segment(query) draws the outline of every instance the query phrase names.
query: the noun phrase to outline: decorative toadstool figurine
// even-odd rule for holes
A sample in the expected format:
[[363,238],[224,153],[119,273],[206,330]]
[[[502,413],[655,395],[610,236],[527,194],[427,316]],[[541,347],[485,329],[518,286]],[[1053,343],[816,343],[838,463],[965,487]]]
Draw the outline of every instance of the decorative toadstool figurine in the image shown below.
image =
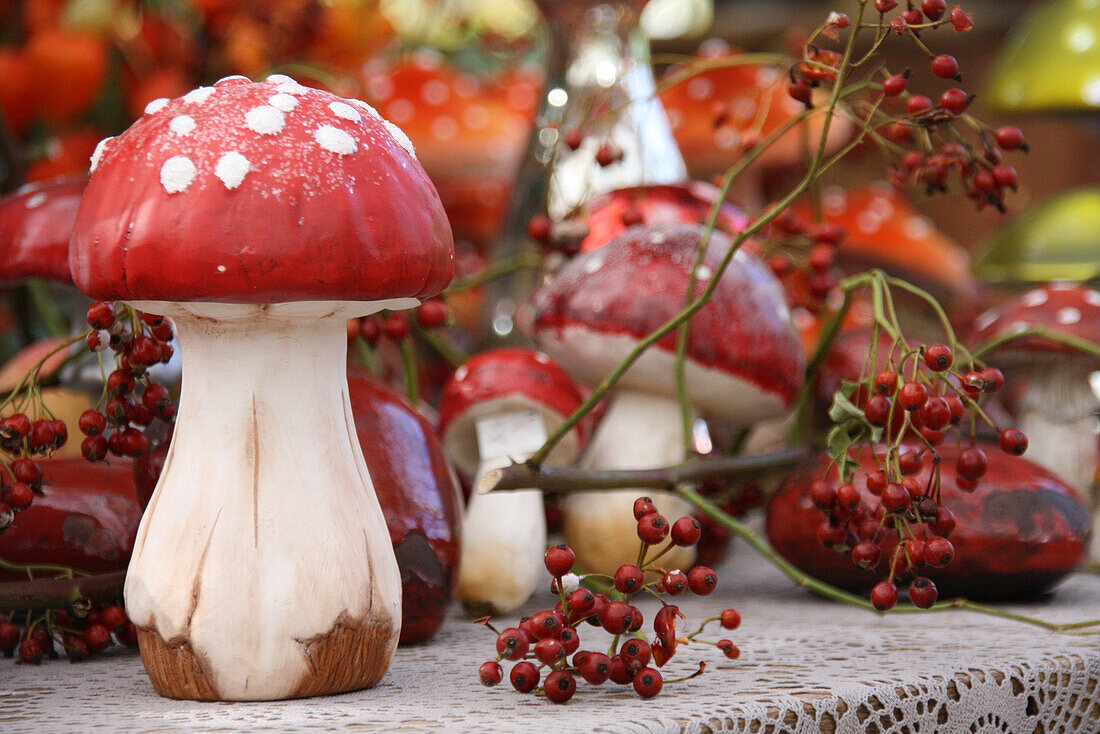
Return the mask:
[[398,569],[355,432],[345,377],[347,319],[381,310],[407,308],[440,291],[453,274],[453,248],[442,206],[404,134],[364,103],[306,87],[280,74],[260,83],[233,76],[173,100],[156,100],[122,136],[103,140],[93,158],[91,180],[79,212],[69,258],[75,283],[93,298],[120,300],[174,319],[184,357],[183,387],[171,449],[138,533],[125,591],[128,610],[139,632],[143,661],[158,693],[177,698],[248,700],[309,696],[368,687],[382,678],[397,643],[401,599]]
[[[503,348],[480,353],[459,368],[444,388],[440,409],[440,428],[446,452],[461,473],[474,477],[474,487],[486,472],[526,460],[545,443],[547,435],[579,407],[583,399],[577,385],[567,373],[544,354],[527,349]],[[545,576],[543,558],[546,548],[546,529],[542,492],[537,489],[471,494],[466,511],[462,552],[456,597],[473,616],[506,614],[523,604]],[[570,464],[579,454],[586,437],[586,423],[582,422],[555,447],[547,463],[554,465]]]
[[71,284],[68,256],[69,243],[77,210],[88,181],[86,176],[60,178],[26,185],[0,201],[0,281],[9,282],[26,278],[43,278]]
[[[680,311],[686,305],[689,275],[706,230],[704,226],[631,227],[603,248],[574,257],[535,297],[535,332],[540,345],[572,374],[589,384],[600,383],[639,342]],[[689,400],[696,409],[742,426],[781,415],[791,406],[803,380],[804,356],[790,320],[782,287],[762,261],[739,250],[725,272],[710,302],[692,318],[685,362],[685,378]],[[679,464],[686,458],[683,424],[674,374],[675,331],[646,351],[621,379],[581,462],[589,469],[651,468]],[[639,544],[632,509],[638,490],[569,495],[563,506],[566,539],[577,554],[578,564],[590,571],[613,574],[620,565],[635,561]],[[715,230],[699,270],[699,290],[706,286],[732,242],[727,236]],[[672,520],[691,511],[688,503],[656,494],[653,499]],[[663,558],[667,568],[688,567],[692,550],[676,548]]]
[[[1010,340],[990,353],[995,362],[1025,382],[1015,412],[1021,429],[1028,438],[1027,458],[1055,473],[1089,496],[1097,465],[1097,441],[1095,429],[1097,400],[1090,387],[1089,374],[1100,368],[1100,359],[1066,344],[1040,337],[1022,337]],[[976,341],[983,341],[1036,328],[1091,342],[1100,342],[1100,292],[1084,286],[1066,283],[1055,283],[1030,290],[1000,307],[985,312],[975,321]]]

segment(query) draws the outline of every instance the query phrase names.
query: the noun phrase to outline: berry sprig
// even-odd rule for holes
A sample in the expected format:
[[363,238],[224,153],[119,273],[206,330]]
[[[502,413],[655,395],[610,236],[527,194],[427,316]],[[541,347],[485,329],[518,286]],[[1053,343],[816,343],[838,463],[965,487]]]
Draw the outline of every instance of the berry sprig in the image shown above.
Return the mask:
[[39,664],[43,658],[57,659],[62,652],[73,662],[79,662],[105,650],[113,644],[134,648],[138,643],[137,630],[121,606],[111,605],[103,607],[80,602],[69,607],[38,612],[27,612],[10,617],[0,612],[0,653],[9,658],[17,655],[17,662],[28,664]]
[[[996,367],[979,365],[969,358],[957,365],[953,349],[945,344],[910,346],[896,329],[893,339],[881,344],[877,332],[870,345],[865,372],[873,375],[855,383],[846,383],[836,395],[829,415],[835,423],[828,436],[829,452],[838,478],[822,477],[811,485],[811,500],[826,516],[816,535],[822,546],[846,554],[862,569],[875,569],[886,559],[887,576],[871,590],[870,600],[877,609],[885,611],[897,604],[900,585],[908,584],[909,600],[919,608],[931,607],[939,596],[934,582],[918,573],[924,567],[942,568],[951,562],[956,551],[948,538],[955,525],[954,514],[941,500],[941,457],[937,449],[953,431],[968,445],[955,459],[956,483],[961,490],[972,493],[988,469],[984,451],[975,444],[978,418],[994,425],[980,406],[982,397],[999,391],[1005,383],[1002,373]],[[999,430],[1002,450],[1017,456],[1026,451],[1027,439],[1018,428]],[[871,444],[878,468],[858,477],[854,447]],[[930,458],[933,467],[925,484],[916,479]],[[856,483],[861,483],[873,499],[867,502]],[[889,559],[883,558],[883,548],[894,545]]]
[[[523,618],[518,626],[496,631],[487,618],[480,621],[496,634],[496,657],[480,665],[477,676],[483,685],[493,686],[505,679],[501,661],[515,662],[507,676],[512,686],[521,693],[537,692],[553,702],[564,703],[574,696],[579,680],[597,686],[607,682],[632,687],[641,698],[655,697],[666,683],[680,682],[703,674],[705,663],[695,673],[673,681],[665,681],[660,669],[675,655],[680,646],[695,643],[714,645],[729,659],[740,657],[740,649],[727,639],[707,643],[697,639],[712,621],[729,631],[739,627],[742,617],[733,608],[702,621],[694,633],[678,635],[677,622],[685,617],[678,606],[665,602],[664,596],[678,596],[688,591],[703,597],[713,592],[719,579],[712,569],[699,565],[686,572],[662,567],[657,562],[670,548],[695,546],[702,530],[697,520],[685,516],[670,524],[648,497],[635,500],[634,511],[640,544],[637,564],[623,564],[611,578],[597,574],[580,576],[574,573],[575,553],[566,544],[551,547],[543,560],[553,579],[551,588],[558,597],[557,605]],[[653,638],[645,639],[643,612],[631,602],[639,594],[652,595],[663,604],[653,617]],[[603,630],[612,639],[605,649],[581,649],[581,629],[584,624]],[[611,581],[606,594],[582,586],[586,580]]]
[[[104,461],[108,455],[136,457],[148,452],[149,443],[142,430],[156,418],[171,422],[176,411],[167,387],[149,379],[148,370],[155,364],[168,362],[173,355],[171,322],[161,316],[143,313],[126,305],[97,301],[87,311],[88,331],[70,338],[39,360],[0,405],[0,410],[14,410],[0,421],[0,534],[13,524],[17,513],[30,507],[35,496],[44,496],[44,472],[36,457],[48,457],[68,442],[68,427],[51,412],[42,399],[39,386],[41,371],[48,359],[81,343],[98,354],[105,384],[97,404],[80,416],[78,426],[85,437],[81,444],[81,454],[90,461]],[[102,353],[109,351],[114,358],[109,373]]]

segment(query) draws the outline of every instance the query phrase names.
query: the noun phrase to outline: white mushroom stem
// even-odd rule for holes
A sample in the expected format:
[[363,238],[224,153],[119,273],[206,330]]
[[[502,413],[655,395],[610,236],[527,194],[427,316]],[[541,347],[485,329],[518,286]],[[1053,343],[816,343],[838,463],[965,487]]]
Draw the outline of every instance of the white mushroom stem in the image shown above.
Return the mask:
[[[460,566],[456,597],[473,616],[491,615],[498,616],[512,611],[527,601],[545,575],[543,559],[547,534],[542,492],[535,488],[513,491],[490,492],[486,494],[472,493],[466,509]],[[481,457],[473,486],[478,487],[486,472],[527,460],[533,451],[507,456]]]
[[1097,400],[1089,385],[1090,362],[1063,355],[1058,360],[1046,360],[1042,368],[1031,375],[1017,412],[1019,427],[1027,436],[1029,445],[1025,457],[1055,473],[1080,490],[1085,497],[1090,497],[1098,460],[1096,421]]
[[[313,679],[330,675],[339,681],[329,691],[371,686],[385,672],[396,646],[400,623],[401,581],[389,537],[357,439],[346,384],[346,322],[349,317],[386,308],[406,308],[412,299],[371,303],[292,303],[269,306],[210,304],[136,303],[136,307],[173,317],[183,353],[183,385],[173,440],[159,481],[140,525],[125,586],[126,609],[139,629],[158,635],[172,651],[191,652],[210,691],[200,696],[234,700],[274,699],[310,694]],[[332,641],[363,642],[373,636],[375,672],[361,672],[363,650],[333,650]]]
[[[607,410],[589,444],[581,463],[581,467],[595,470],[644,469],[678,465],[686,459],[680,404],[675,399],[621,388],[613,393]],[[640,543],[633,511],[634,501],[641,496],[651,497],[662,515],[672,523],[682,516],[692,514],[692,505],[670,493],[630,489],[570,494],[562,506],[565,538],[576,554],[578,566],[589,572],[614,574],[621,565],[636,562]],[[695,557],[694,548],[676,548],[663,557],[658,564],[667,569],[689,568]]]

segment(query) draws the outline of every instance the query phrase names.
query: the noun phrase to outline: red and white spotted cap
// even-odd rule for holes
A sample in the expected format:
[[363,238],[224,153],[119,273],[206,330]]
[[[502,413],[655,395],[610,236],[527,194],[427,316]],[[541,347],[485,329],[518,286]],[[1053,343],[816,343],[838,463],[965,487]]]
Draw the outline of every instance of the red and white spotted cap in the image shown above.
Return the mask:
[[92,158],[92,176],[77,218],[70,254],[73,279],[79,288],[96,299],[270,303],[319,300],[364,301],[436,295],[453,276],[453,247],[450,229],[435,190],[403,132],[364,103],[300,85],[288,77],[274,74],[258,84],[236,75],[173,100],[159,99],[148,104],[144,115],[120,136],[101,141]]
[[[1061,334],[1093,342],[1100,342],[1100,292],[1083,285],[1065,282],[1055,282],[1030,290],[1008,302],[1004,306],[986,311],[975,320],[975,341],[982,341],[1039,327]],[[1065,356],[1080,352],[1072,346],[1037,336],[1029,336],[1011,340],[996,351],[1001,358],[1011,359],[1015,356],[1031,359],[1045,352]]]
[[[706,230],[703,226],[633,227],[600,249],[577,256],[535,295],[535,334],[542,348],[574,375],[592,385],[603,380],[640,341],[682,310],[695,255]],[[739,249],[716,288],[712,301],[698,312],[691,321],[685,373],[690,398],[702,412],[722,416],[743,425],[782,414],[792,404],[803,381],[804,354],[791,320],[783,289],[770,270],[759,259]],[[676,335],[675,330],[645,352],[619,383],[623,387],[675,397],[674,362]],[[705,288],[732,242],[728,236],[715,231],[699,271],[699,289]]]
[[26,185],[0,201],[0,282],[10,282],[28,278],[43,278],[71,283],[68,252],[78,208],[88,181],[87,175],[64,177]]
[[[471,478],[477,470],[479,456],[475,421],[490,415],[511,411],[532,410],[542,416],[547,433],[551,432],[579,407],[583,401],[581,390],[568,373],[544,354],[530,349],[507,347],[485,351],[473,357],[458,369],[443,388],[439,413],[440,431],[446,453],[461,474]],[[577,457],[587,438],[589,422],[581,421],[555,448],[548,460],[552,466],[567,464]]]

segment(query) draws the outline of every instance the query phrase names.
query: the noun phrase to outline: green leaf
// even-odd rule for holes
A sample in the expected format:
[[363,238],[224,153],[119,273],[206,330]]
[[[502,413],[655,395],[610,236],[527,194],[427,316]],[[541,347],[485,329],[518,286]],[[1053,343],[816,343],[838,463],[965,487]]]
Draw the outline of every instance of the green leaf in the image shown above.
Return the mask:
[[829,417],[833,422],[838,424],[847,419],[854,418],[861,422],[865,422],[865,418],[863,410],[858,407],[844,394],[843,390],[839,390],[834,393],[833,401],[828,413]]

